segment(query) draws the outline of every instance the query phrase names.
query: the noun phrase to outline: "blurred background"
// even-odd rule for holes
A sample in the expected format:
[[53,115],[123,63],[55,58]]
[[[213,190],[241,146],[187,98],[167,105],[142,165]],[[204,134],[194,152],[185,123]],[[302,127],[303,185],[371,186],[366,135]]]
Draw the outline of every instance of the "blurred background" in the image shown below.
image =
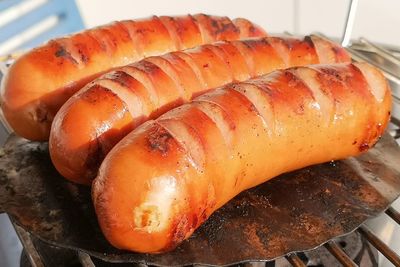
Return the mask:
[[[306,34],[316,31],[322,32],[331,37],[341,37],[346,19],[349,4],[349,0],[336,1],[322,0],[282,0],[278,1],[264,0],[231,1],[227,2],[222,0],[171,0],[167,1],[157,0],[118,0],[108,1],[86,0],[23,0],[0,0],[0,56],[22,47],[33,46],[55,36],[107,23],[114,20],[129,19],[154,15],[171,15],[204,12],[208,14],[225,15],[232,17],[245,17],[257,23],[271,33],[279,33],[285,31],[297,34]],[[363,36],[374,42],[389,44],[400,44],[400,35],[397,28],[400,23],[400,18],[398,12],[400,8],[400,0],[385,0],[381,1],[367,0],[359,1],[352,37],[356,38]]]
[[[295,34],[308,34],[314,32],[321,32],[328,36],[340,39],[343,33],[350,1],[308,0],[282,0],[278,1],[264,0],[231,1],[215,0],[170,0],[166,1],[160,0],[115,0],[111,1],[81,0],[0,0],[0,61],[7,61],[9,54],[20,52],[44,42],[51,38],[73,32],[118,20],[138,18],[153,15],[174,15],[192,13],[202,13],[228,16],[232,18],[239,17],[244,17],[260,25],[270,33],[282,33],[286,31]],[[352,38],[364,37],[376,43],[400,47],[400,36],[398,27],[400,26],[400,0],[361,0],[358,5],[352,34]],[[21,246],[6,215],[0,213],[0,267],[7,266],[19,266],[19,258],[21,250]],[[4,126],[0,122],[0,145],[4,144],[7,134]],[[393,231],[400,231],[393,228],[391,232],[384,233],[389,241],[393,235]],[[391,266],[387,262],[380,262],[384,265]],[[376,224],[383,223],[377,220]]]

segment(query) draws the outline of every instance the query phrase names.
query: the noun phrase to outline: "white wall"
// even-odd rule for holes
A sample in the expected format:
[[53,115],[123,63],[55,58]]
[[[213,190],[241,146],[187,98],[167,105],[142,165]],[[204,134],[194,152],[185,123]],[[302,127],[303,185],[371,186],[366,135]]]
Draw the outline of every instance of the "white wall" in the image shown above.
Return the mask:
[[93,0],[77,0],[84,21],[88,27],[105,23],[113,20],[128,19],[153,15],[174,15],[203,12],[202,13],[218,15],[226,15],[230,17],[243,17],[248,18],[261,25],[268,26],[268,30],[278,32],[286,30],[291,28],[293,24],[293,0],[272,1],[258,0],[251,0],[241,1],[231,0],[229,1],[215,0],[136,0],[132,1],[128,0],[99,1]]
[[[275,33],[286,31],[307,34],[317,30],[333,37],[341,37],[348,8],[349,0],[334,1],[328,0],[282,0],[278,1],[266,0],[248,0],[244,1],[234,0],[167,0],[115,0],[109,1],[87,0],[77,0],[83,18],[88,28],[115,20],[129,19],[153,15],[168,15],[194,13],[200,12],[218,15],[226,15],[232,17],[245,17],[264,27],[268,32]],[[392,44],[400,47],[400,35],[398,27],[400,23],[400,0],[360,0],[353,35],[355,37],[363,36],[375,42]]]

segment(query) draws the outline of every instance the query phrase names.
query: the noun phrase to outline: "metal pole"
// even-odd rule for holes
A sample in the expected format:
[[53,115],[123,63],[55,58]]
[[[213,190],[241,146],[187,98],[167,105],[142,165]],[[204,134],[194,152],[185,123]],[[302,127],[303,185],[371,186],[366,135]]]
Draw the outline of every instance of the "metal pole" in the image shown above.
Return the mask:
[[345,47],[349,45],[350,44],[352,32],[355,20],[356,13],[359,0],[350,0],[348,12],[346,20],[346,22],[343,35],[341,44]]

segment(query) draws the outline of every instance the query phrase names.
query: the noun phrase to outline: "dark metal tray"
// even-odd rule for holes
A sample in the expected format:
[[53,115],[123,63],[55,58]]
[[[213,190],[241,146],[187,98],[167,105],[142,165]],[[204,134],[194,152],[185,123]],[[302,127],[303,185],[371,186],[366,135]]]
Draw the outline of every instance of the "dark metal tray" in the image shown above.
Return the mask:
[[67,182],[56,172],[49,158],[47,143],[31,142],[13,135],[0,152],[0,210],[5,211],[23,228],[44,241],[60,247],[83,251],[92,256],[111,262],[128,262],[145,263],[153,265],[176,265],[199,264],[222,265],[251,261],[268,261],[291,252],[307,250],[316,247],[333,238],[351,232],[366,220],[379,214],[400,195],[400,150],[393,138],[386,134],[372,150],[358,157],[314,166],[282,175],[252,189],[243,192],[211,216],[208,221],[174,251],[157,255],[139,254],[115,249],[105,240],[98,226],[90,197],[90,189]]

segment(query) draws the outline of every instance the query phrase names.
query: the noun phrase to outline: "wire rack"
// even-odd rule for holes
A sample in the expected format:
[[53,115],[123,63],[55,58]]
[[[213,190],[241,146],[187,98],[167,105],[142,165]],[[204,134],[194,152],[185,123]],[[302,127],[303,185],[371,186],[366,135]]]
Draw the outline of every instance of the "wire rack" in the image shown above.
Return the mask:
[[[354,23],[358,0],[352,0],[350,3],[343,36],[341,42],[351,55],[354,61],[365,61],[381,69],[383,73],[392,85],[393,91],[393,108],[394,110],[389,128],[390,133],[399,143],[400,137],[400,50],[389,48],[375,44],[364,38],[351,42],[351,34]],[[374,247],[395,266],[400,266],[400,256],[391,248],[387,245],[372,231],[364,224],[355,231],[366,240]],[[31,266],[36,267],[46,266],[35,244],[35,240],[27,231],[15,224],[13,224],[17,234],[20,239]],[[346,253],[340,244],[334,240],[330,240],[322,246],[331,254],[336,258],[338,262],[344,266],[358,266]],[[285,260],[293,266],[298,267],[307,266],[307,264],[297,252],[286,256],[279,260]],[[95,261],[87,253],[78,252],[77,256],[81,265],[85,267],[91,267],[96,266]],[[400,212],[390,206],[381,216],[387,216],[400,226]],[[0,57],[0,76],[6,72],[8,66],[13,60],[15,56]],[[10,133],[11,129],[0,113],[0,119],[3,127]],[[246,264],[246,266],[257,265],[268,266],[268,263],[252,263]],[[318,34],[323,37],[328,38],[322,34]]]

